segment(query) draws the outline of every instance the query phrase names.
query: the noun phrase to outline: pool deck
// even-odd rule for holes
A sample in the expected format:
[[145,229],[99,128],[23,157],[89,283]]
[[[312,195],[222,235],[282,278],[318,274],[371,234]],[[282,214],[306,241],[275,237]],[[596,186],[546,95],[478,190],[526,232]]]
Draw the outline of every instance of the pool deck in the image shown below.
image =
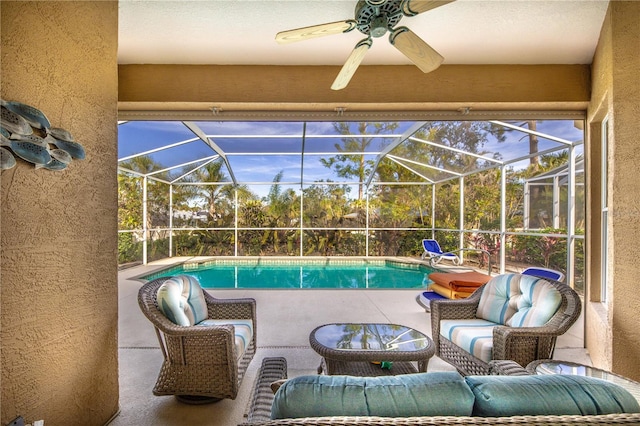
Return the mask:
[[[237,400],[226,400],[203,406],[192,406],[179,403],[172,397],[156,397],[151,393],[162,362],[162,356],[152,325],[142,314],[137,304],[137,294],[142,282],[136,278],[184,261],[200,261],[206,258],[182,258],[163,259],[145,266],[137,266],[120,271],[118,279],[119,293],[119,350],[120,414],[109,424],[113,426],[130,426],[217,425],[230,426],[242,423],[258,368],[263,357],[282,356],[287,359],[289,377],[315,373],[321,358],[309,347],[309,333],[320,324],[335,322],[377,322],[401,324],[431,335],[430,316],[416,302],[417,290],[390,289],[350,290],[263,290],[251,289],[207,290],[219,298],[253,297],[257,302],[258,316],[257,331],[258,349],[241,386]],[[583,323],[579,320],[569,332],[559,338],[554,358],[592,365],[583,344]],[[429,371],[453,371],[453,367],[434,356],[429,364]],[[416,262],[420,260],[406,258],[401,260]]]

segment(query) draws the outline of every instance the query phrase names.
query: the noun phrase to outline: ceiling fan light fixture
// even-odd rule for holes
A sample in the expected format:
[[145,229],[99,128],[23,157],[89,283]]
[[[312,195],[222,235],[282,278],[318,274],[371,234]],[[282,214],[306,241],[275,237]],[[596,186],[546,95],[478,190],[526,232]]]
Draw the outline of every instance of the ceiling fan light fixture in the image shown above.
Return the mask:
[[376,17],[372,19],[370,29],[370,35],[377,38],[381,37],[386,34],[388,25],[388,20],[385,15],[381,15]]
[[404,15],[400,9],[400,0],[387,0],[383,1],[378,4],[371,4],[369,0],[361,0],[356,4],[355,13],[355,19],[357,22],[357,29],[365,35],[375,37],[380,37],[397,24],[398,24]]

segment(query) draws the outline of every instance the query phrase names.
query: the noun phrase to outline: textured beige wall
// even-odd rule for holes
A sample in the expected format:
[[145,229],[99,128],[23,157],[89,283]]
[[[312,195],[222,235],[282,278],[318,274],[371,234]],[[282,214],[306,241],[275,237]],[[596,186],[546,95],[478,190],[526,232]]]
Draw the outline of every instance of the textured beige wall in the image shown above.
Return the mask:
[[640,380],[640,317],[637,312],[640,305],[640,293],[638,289],[638,278],[640,274],[636,248],[640,239],[640,189],[638,185],[638,166],[640,162],[640,152],[638,148],[640,125],[640,2],[633,1],[621,2],[616,1],[611,3],[613,77],[612,82],[613,128],[611,168],[610,172],[611,188],[611,227],[613,263],[611,292],[612,328],[613,333],[612,366],[614,371]]
[[66,170],[57,172],[38,170],[20,160],[15,168],[1,173],[1,253],[1,424],[22,414],[28,422],[44,418],[47,425],[103,425],[118,410],[117,317],[117,186],[116,181],[117,141],[117,2],[21,2],[1,2],[1,94],[3,99],[20,101],[40,108],[54,125],[69,130],[86,149],[87,160],[74,160]]
[[611,369],[612,349],[612,334],[609,325],[611,321],[611,312],[606,305],[600,303],[600,291],[601,271],[605,266],[601,264],[601,212],[602,208],[600,188],[602,184],[601,175],[601,123],[610,113],[612,107],[611,98],[608,94],[611,88],[612,70],[611,12],[606,14],[592,66],[592,96],[588,111],[588,119],[590,134],[586,142],[585,154],[586,158],[587,192],[587,219],[586,242],[587,259],[586,266],[586,281],[588,285],[588,293],[585,305],[585,316],[587,325],[585,329],[585,342],[593,363],[598,366],[607,370]]
[[[587,308],[587,344],[596,365],[611,369],[618,373],[640,380],[640,318],[637,313],[640,305],[640,294],[637,283],[640,270],[637,259],[637,243],[640,238],[640,200],[637,182],[637,169],[640,162],[640,152],[638,148],[638,135],[640,131],[640,79],[640,2],[628,1],[613,1],[610,5],[603,27],[593,70],[594,88],[588,117],[596,126],[606,113],[609,118],[609,218],[609,274],[607,302],[604,306],[598,302],[590,303]],[[599,233],[598,221],[592,217],[600,213],[594,210],[600,205],[594,200],[599,196],[599,165],[593,161],[589,169],[590,198],[592,234]],[[589,289],[599,289],[599,266],[593,266],[600,258],[589,258],[591,275]],[[594,138],[588,151],[596,151],[600,140]]]

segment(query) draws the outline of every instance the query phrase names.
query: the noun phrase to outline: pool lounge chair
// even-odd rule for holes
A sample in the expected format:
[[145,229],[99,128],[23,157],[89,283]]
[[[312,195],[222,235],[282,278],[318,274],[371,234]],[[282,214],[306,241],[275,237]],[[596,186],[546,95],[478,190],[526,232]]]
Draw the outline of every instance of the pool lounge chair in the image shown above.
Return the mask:
[[541,267],[530,267],[521,272],[524,275],[528,275],[535,276],[541,278],[553,280],[563,282],[565,278],[565,276],[562,272],[547,268]]
[[460,257],[454,253],[448,252],[443,252],[438,242],[434,239],[422,239],[422,246],[424,251],[421,257],[422,259],[429,258],[432,265],[439,263],[443,259],[452,261],[454,265],[460,264]]

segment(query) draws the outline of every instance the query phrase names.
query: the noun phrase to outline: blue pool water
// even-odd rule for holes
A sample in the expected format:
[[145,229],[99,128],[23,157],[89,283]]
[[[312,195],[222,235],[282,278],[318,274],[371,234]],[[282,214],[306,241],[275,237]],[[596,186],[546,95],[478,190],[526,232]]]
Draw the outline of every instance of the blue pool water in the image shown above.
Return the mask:
[[231,289],[235,288],[246,289],[415,289],[426,288],[428,281],[428,274],[435,270],[423,265],[414,265],[388,261],[353,263],[316,263],[294,262],[288,263],[263,261],[258,262],[231,264],[227,261],[223,263],[185,264],[143,277],[146,281],[161,277],[182,274],[188,274],[197,277],[204,288]]

